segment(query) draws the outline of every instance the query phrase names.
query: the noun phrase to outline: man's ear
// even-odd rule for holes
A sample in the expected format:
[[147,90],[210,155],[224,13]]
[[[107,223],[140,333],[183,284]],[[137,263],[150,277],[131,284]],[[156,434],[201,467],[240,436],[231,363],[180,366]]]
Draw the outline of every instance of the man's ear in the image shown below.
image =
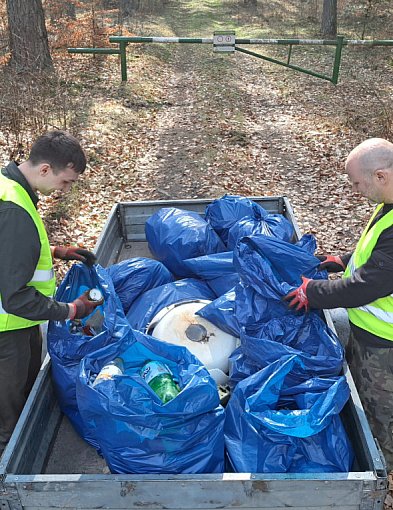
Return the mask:
[[374,174],[377,181],[379,185],[385,186],[386,185],[389,183],[392,177],[388,171],[383,169],[379,169],[381,170],[376,170],[375,174]]
[[50,164],[46,163],[42,163],[41,165],[40,163],[39,172],[40,176],[46,176],[51,168]]

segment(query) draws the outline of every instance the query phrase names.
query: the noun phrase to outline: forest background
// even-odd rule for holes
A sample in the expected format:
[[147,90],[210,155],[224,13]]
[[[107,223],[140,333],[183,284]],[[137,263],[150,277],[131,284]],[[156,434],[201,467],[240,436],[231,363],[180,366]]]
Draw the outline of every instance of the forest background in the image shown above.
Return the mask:
[[[292,204],[302,233],[313,233],[317,239],[320,253],[341,253],[352,249],[373,207],[365,199],[353,195],[343,169],[346,156],[355,145],[368,137],[383,137],[393,141],[393,47],[344,46],[338,85],[236,52],[230,55],[214,53],[209,45],[135,44],[127,47],[128,81],[121,83],[119,56],[69,55],[67,47],[110,47],[109,35],[192,37],[212,37],[215,30],[234,30],[239,38],[320,38],[324,5],[333,0],[29,0],[1,0],[0,5],[0,152],[3,166],[11,159],[24,160],[35,137],[49,129],[67,129],[79,138],[90,162],[84,175],[67,195],[54,194],[39,201],[52,244],[79,244],[93,249],[110,209],[119,201],[195,198],[215,198],[227,193],[251,196],[286,195]],[[337,0],[337,33],[349,39],[393,39],[393,9],[391,0]],[[331,74],[334,50],[331,46],[295,46],[290,62],[315,71]],[[23,37],[47,36],[48,52],[39,51],[40,61],[29,61],[34,43],[27,43],[22,53],[29,65],[14,62],[16,26],[23,29]],[[246,48],[271,57],[286,61],[287,48],[271,45]],[[24,7],[35,3],[34,13],[43,13],[44,24],[34,15],[26,15]],[[67,268],[63,263],[57,268],[61,279]]]

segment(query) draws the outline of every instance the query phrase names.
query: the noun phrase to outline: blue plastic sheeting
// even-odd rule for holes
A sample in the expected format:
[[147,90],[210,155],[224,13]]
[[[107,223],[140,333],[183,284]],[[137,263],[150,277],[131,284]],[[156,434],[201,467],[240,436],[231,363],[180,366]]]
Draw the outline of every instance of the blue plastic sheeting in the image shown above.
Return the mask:
[[[56,299],[61,302],[71,302],[86,290],[94,287],[100,289],[104,296],[104,304],[98,308],[104,316],[104,320],[101,332],[94,336],[80,335],[70,333],[70,321],[49,321],[47,339],[48,349],[52,362],[52,376],[60,408],[69,419],[80,435],[93,446],[97,447],[89,429],[84,427],[78,409],[76,399],[76,381],[78,377],[78,369],[80,361],[83,357],[109,344],[118,342],[127,332],[130,328],[126,320],[119,300],[115,292],[111,279],[105,269],[97,265],[90,268],[83,264],[74,264],[68,272],[57,290]],[[88,317],[81,322],[85,323],[89,318]]]
[[[224,471],[224,410],[221,406],[215,382],[197,359],[185,348],[161,342],[135,331],[135,339],[128,336],[115,345],[110,345],[84,358],[81,365],[77,391],[78,402],[82,416],[94,434],[107,463],[113,473],[165,473],[169,474],[186,473],[216,473]],[[160,399],[138,374],[146,360],[158,360],[167,364],[178,381],[181,391],[174,399],[163,405]],[[124,360],[126,374],[102,382],[93,387],[88,384],[91,375],[97,373],[104,364],[119,356]]]
[[160,262],[153,259],[141,257],[136,257],[113,265],[107,268],[108,273],[112,279],[116,293],[119,297],[123,307],[124,312],[127,313],[132,303],[138,296],[151,289],[173,281],[174,277],[166,267]]
[[301,363],[296,364],[292,369],[290,377],[292,383],[297,383],[309,378],[319,376],[328,377],[338,375],[341,371],[344,358],[344,350],[337,336],[330,330],[319,316],[312,312],[306,315],[287,315],[283,317],[273,319],[258,327],[242,328],[240,336],[241,346],[232,355],[230,361],[230,368],[231,386],[242,379],[287,355],[297,355]]
[[187,211],[172,207],[173,208],[163,208],[156,212],[146,221],[145,228],[145,232],[150,251],[156,259],[162,261],[171,272],[179,277],[185,277],[192,276],[183,263],[183,260],[213,253],[217,253],[225,251],[225,246],[211,226],[197,213],[192,211]]
[[134,301],[127,315],[128,320],[133,329],[144,332],[146,327],[160,310],[170,305],[179,303],[192,301],[197,299],[214,300],[215,295],[208,285],[202,281],[190,278],[173,282],[150,290],[146,292]]
[[211,322],[212,323],[222,330],[236,337],[240,337],[240,327],[237,319],[235,315],[235,309],[236,293],[235,289],[232,289],[199,310],[196,314]]
[[277,238],[290,243],[294,236],[295,232],[292,225],[283,215],[277,214],[269,214],[266,216],[262,216],[258,213],[255,217],[247,217],[234,224],[229,231],[228,235],[227,248],[231,250],[235,248],[236,244],[241,237],[259,234]]
[[302,386],[287,387],[283,390],[285,378],[301,360],[296,356],[284,356],[283,358],[237,384],[226,409],[225,434],[225,443],[230,463],[236,472],[272,473],[285,472],[350,472],[354,457],[353,452],[339,415],[351,392],[344,376],[327,379],[316,378],[305,382]]
[[233,251],[207,255],[191,259],[184,260],[184,265],[188,268],[192,275],[205,281],[213,291],[217,297],[221,296],[225,293],[233,288],[239,281],[239,276],[235,270],[233,263]]
[[246,217],[265,217],[269,214],[265,209],[248,198],[235,195],[224,195],[223,197],[215,200],[206,207],[205,218],[217,233],[225,244],[227,244],[229,231],[232,226],[238,221]]

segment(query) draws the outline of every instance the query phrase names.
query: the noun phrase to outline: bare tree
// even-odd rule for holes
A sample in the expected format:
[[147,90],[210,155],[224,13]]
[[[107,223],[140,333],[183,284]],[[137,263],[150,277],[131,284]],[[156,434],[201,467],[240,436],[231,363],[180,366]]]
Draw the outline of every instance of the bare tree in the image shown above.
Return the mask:
[[45,12],[50,18],[51,23],[55,23],[62,19],[69,19],[76,20],[76,10],[75,3],[69,0],[46,0],[45,5]]
[[158,10],[168,5],[169,0],[119,0],[119,8],[120,18],[122,18],[133,14],[136,12],[153,12],[157,9]]
[[43,9],[42,4],[42,0],[6,0],[9,29],[9,36],[11,56],[10,64],[17,72],[30,72],[48,70],[53,68],[53,65],[50,53]]
[[337,35],[337,0],[323,0],[323,8],[321,24],[321,32],[323,37],[331,38],[335,38]]

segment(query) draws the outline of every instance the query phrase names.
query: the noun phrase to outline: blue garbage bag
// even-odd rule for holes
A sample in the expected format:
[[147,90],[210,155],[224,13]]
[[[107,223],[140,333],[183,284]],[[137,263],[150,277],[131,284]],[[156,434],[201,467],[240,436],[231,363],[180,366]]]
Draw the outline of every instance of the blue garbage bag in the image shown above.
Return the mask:
[[159,311],[167,306],[183,302],[188,302],[200,299],[211,301],[215,299],[215,295],[206,283],[197,279],[187,278],[189,279],[178,280],[147,291],[134,301],[129,310],[126,317],[133,329],[145,332],[146,328]]
[[[312,279],[327,279],[327,271],[318,269],[320,263],[319,259],[309,252],[310,242],[309,234],[306,243],[292,244],[273,237],[259,234],[245,237],[240,240],[234,252],[234,265],[242,279],[254,287],[256,291],[263,295],[270,297],[277,293],[279,299],[290,291],[290,287],[297,287],[302,283],[301,276],[305,276]],[[269,283],[271,291],[266,291],[264,283]]]
[[240,325],[247,327],[252,322],[265,322],[274,317],[279,317],[286,314],[293,313],[288,307],[287,303],[282,301],[283,297],[301,284],[301,276],[304,275],[310,278],[327,278],[327,272],[318,270],[320,262],[316,257],[309,253],[310,239],[308,238],[304,247],[285,242],[275,238],[260,234],[240,239],[234,251],[234,265],[239,274],[241,281],[238,286],[235,312]]
[[[311,234],[305,234],[294,244],[297,246],[301,248],[307,252],[311,255],[315,255],[314,254],[317,248],[317,244],[315,236]],[[320,272],[320,275],[322,276],[325,274],[322,272]]]
[[56,299],[61,302],[71,302],[89,288],[99,288],[104,295],[104,304],[99,307],[89,316],[82,320],[82,324],[87,324],[95,317],[103,319],[101,331],[92,337],[85,334],[74,334],[70,332],[71,321],[49,321],[47,339],[48,350],[52,362],[51,369],[52,377],[60,408],[69,419],[76,430],[85,440],[97,448],[97,444],[89,429],[84,427],[78,408],[76,400],[76,383],[80,360],[85,356],[109,344],[118,342],[131,328],[126,320],[119,300],[115,292],[112,281],[105,269],[98,265],[89,268],[83,264],[74,264],[68,272],[57,290]]
[[107,268],[108,273],[112,279],[115,290],[122,304],[124,312],[127,313],[133,301],[144,292],[167,283],[174,281],[174,277],[166,267],[160,262],[150,258],[140,257],[129,259],[113,265]]
[[[293,315],[294,313],[288,306],[286,302],[281,299],[279,293],[272,291],[267,283],[265,295],[259,294],[252,286],[241,281],[235,288],[236,296],[234,310],[236,319],[239,325],[246,328],[263,324],[272,318],[277,317],[282,317],[286,315]],[[274,283],[274,277],[269,277],[268,281]],[[287,287],[293,291],[293,287]],[[287,286],[286,282],[284,285]]]
[[258,212],[255,217],[246,217],[233,225],[229,231],[228,235],[227,248],[233,250],[238,240],[243,237],[252,235],[261,234],[271,237],[277,238],[290,243],[294,238],[295,233],[294,228],[290,221],[280,214],[270,214],[263,216]]
[[215,294],[217,298],[218,297],[222,296],[226,293],[232,290],[239,282],[239,275],[236,273],[231,273],[226,276],[222,276],[209,280],[205,281]]
[[305,382],[301,386],[285,387],[284,383],[294,366],[302,363],[297,356],[284,356],[283,358],[240,382],[234,390],[226,409],[225,434],[225,443],[230,463],[234,470],[238,472],[270,473],[289,472],[349,472],[354,458],[352,448],[339,415],[350,395],[350,391],[345,376],[335,377],[327,379],[316,378]]
[[[262,325],[251,326],[247,329],[242,327],[240,334],[242,353],[256,364],[259,370],[287,355],[296,355],[303,362],[292,368],[291,375],[293,382],[300,382],[311,377],[321,376],[325,377],[336,376],[341,372],[344,359],[344,350],[338,338],[335,334],[317,314],[311,313],[300,315],[293,314],[273,319]],[[235,371],[240,372],[237,367]]]
[[207,255],[195,258],[185,260],[184,264],[190,271],[192,275],[205,281],[213,291],[217,297],[221,296],[234,287],[239,282],[239,276],[235,271],[233,263],[233,251]]
[[170,208],[163,208],[156,212],[146,221],[145,228],[146,238],[151,252],[155,258],[163,262],[171,272],[179,277],[185,277],[192,276],[182,262],[186,259],[193,258],[213,253],[217,253],[225,251],[225,246],[211,226],[196,212],[183,210],[172,207]]
[[255,217],[258,215],[263,217],[268,215],[267,211],[257,203],[245,197],[236,195],[227,195],[215,200],[206,207],[205,214],[206,221],[210,224],[220,237],[225,244],[227,244],[229,231],[232,226],[238,221],[246,217]]
[[251,358],[244,354],[241,345],[233,351],[228,360],[229,362],[229,379],[227,383],[230,389],[232,389],[241,381],[245,379],[251,375],[257,373],[261,368],[259,362],[255,361]]
[[235,273],[235,269],[233,263],[233,251],[224,252],[197,257],[184,260],[184,264],[190,271],[193,276],[205,280],[210,280],[225,275],[229,275]]
[[205,306],[196,312],[196,315],[198,315],[212,323],[222,330],[231,335],[236,337],[240,337],[240,326],[235,314],[236,288],[232,289]]
[[[220,404],[216,384],[202,364],[186,348],[166,343],[135,331],[135,338],[125,337],[119,343],[110,345],[85,357],[81,364],[77,392],[78,404],[85,423],[91,428],[109,467],[113,473],[164,473],[168,474],[187,473],[216,473],[224,471],[224,410]],[[164,405],[159,398],[140,376],[140,371],[147,360],[161,361],[169,367],[182,390],[175,398]],[[93,387],[89,381],[106,363],[120,356],[124,363],[124,374],[101,382]]]

